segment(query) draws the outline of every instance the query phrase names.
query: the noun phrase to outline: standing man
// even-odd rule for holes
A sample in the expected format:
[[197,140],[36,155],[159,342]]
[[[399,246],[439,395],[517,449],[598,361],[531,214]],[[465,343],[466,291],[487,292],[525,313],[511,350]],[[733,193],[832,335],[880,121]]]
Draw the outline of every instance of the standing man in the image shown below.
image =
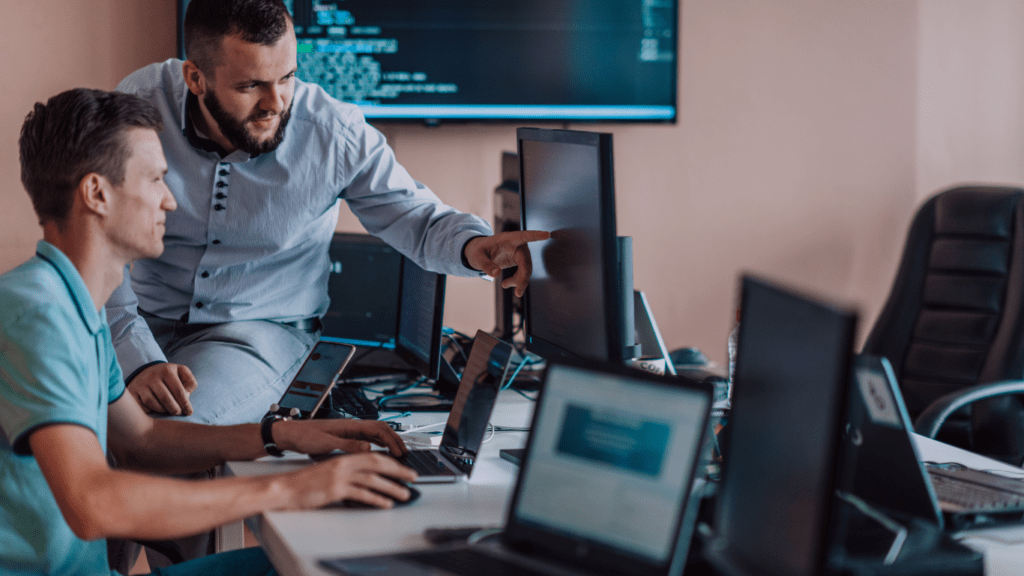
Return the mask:
[[[164,249],[165,217],[177,205],[164,180],[167,169],[157,132],[163,128],[160,113],[147,102],[131,95],[76,88],[35,106],[23,125],[20,141],[22,179],[44,231],[34,258],[0,278],[0,468],[0,574],[110,575],[105,537],[159,539],[191,535],[268,510],[313,509],[338,500],[356,500],[383,508],[408,497],[408,490],[388,478],[410,481],[416,474],[385,455],[368,453],[368,440],[388,448],[395,456],[405,452],[400,438],[383,423],[352,420],[286,421],[263,425],[211,426],[147,416],[125,388],[106,322],[104,301],[122,282],[124,265],[138,258],[157,258]],[[266,456],[264,436],[279,447],[305,453],[324,453],[338,448],[351,454],[289,474],[192,482],[153,475],[203,471],[226,461]],[[161,573],[165,576],[273,573],[261,550],[253,548],[181,564]],[[111,470],[105,454],[108,449],[123,466]]]
[[319,319],[327,309],[328,248],[338,216],[338,199],[345,200],[366,228],[423,267],[440,273],[469,276],[485,273],[498,278],[501,269],[518,266],[518,273],[503,284],[523,294],[532,269],[525,243],[549,237],[546,232],[515,232],[493,235],[485,221],[447,206],[398,164],[383,135],[367,124],[357,107],[335,100],[318,87],[295,79],[297,43],[290,16],[281,0],[192,0],[187,9],[184,27],[187,61],[170,60],[143,68],[126,78],[117,89],[146,98],[161,111],[166,127],[160,135],[169,164],[168,184],[178,195],[179,210],[167,217],[166,250],[160,258],[137,262],[108,304],[115,347],[131,393],[150,411],[183,416],[198,422],[226,424],[255,421],[277,400],[318,336]]

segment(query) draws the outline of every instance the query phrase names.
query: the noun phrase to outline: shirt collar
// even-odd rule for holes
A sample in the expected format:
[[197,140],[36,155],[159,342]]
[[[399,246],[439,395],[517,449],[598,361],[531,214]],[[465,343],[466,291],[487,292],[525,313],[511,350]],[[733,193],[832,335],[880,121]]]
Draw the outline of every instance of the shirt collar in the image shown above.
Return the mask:
[[48,242],[40,240],[37,245],[36,255],[54,267],[61,276],[74,302],[83,321],[90,333],[94,335],[98,333],[106,321],[105,310],[97,310],[90,294],[79,272],[65,254]]
[[193,110],[196,114],[201,113],[198,106],[198,97],[189,90],[186,84],[184,103],[182,113],[183,132],[190,145],[201,150],[217,154],[221,160],[225,160],[229,157],[235,157],[239,161],[247,161],[255,157],[241,150],[237,150],[229,154],[218,144],[199,131],[194,124],[192,117]]

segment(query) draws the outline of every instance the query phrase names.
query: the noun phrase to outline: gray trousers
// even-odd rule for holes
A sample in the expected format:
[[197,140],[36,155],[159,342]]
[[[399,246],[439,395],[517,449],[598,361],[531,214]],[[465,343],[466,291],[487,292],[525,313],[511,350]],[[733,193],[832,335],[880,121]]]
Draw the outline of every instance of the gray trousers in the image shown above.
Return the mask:
[[170,362],[187,366],[196,378],[199,385],[190,398],[194,412],[191,416],[177,418],[198,423],[223,425],[258,422],[273,403],[277,402],[318,339],[319,334],[269,321],[242,321],[219,324],[191,325],[177,321],[163,319],[140,312]]

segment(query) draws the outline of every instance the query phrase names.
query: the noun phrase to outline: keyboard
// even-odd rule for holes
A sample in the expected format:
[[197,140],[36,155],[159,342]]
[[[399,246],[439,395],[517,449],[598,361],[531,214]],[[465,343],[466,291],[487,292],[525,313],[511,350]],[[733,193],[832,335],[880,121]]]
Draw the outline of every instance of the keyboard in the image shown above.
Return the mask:
[[440,456],[437,452],[430,450],[411,450],[408,454],[398,460],[406,466],[415,469],[418,474],[426,476],[455,475],[439,460]]
[[508,561],[470,549],[462,549],[450,551],[403,554],[398,558],[460,575],[472,576],[484,574],[491,576],[545,576],[546,573],[530,569],[522,565]]
[[354,418],[361,419],[375,420],[379,419],[379,412],[377,406],[367,398],[362,388],[346,386],[341,387],[337,386],[332,391],[332,404],[333,409],[340,411]]
[[977,470],[967,469],[946,469],[929,467],[928,472],[939,503],[950,504],[965,512],[1007,512],[1024,511],[1024,482]]

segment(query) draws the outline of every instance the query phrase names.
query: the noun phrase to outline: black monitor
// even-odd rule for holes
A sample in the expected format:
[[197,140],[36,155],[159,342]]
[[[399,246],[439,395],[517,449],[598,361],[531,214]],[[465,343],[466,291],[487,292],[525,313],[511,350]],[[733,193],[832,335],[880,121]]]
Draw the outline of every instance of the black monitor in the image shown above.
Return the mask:
[[337,232],[334,236],[329,248],[331,270],[328,281],[329,307],[322,319],[322,339],[368,347],[395,348],[398,324],[400,285],[403,256],[394,249],[376,237],[366,234]]
[[[675,122],[677,116],[678,0],[530,0],[511,2],[468,0],[284,0],[293,15],[298,43],[298,79],[319,84],[337,99],[358,104],[368,119],[435,123],[442,120],[519,120]],[[184,58],[180,27],[188,0],[179,0],[179,53]]]
[[547,359],[574,358],[620,363],[624,357],[625,302],[629,301],[628,314],[632,313],[632,286],[628,292],[630,299],[623,298],[616,227],[611,134],[577,131],[522,128],[517,130],[521,196],[521,222],[524,230],[543,230],[551,233],[551,239],[529,244],[534,271],[524,301],[524,327],[527,349]]
[[829,549],[837,535],[833,529],[836,519],[833,495],[839,485],[841,437],[855,333],[856,314],[849,309],[803,296],[748,276],[742,282],[741,319],[732,407],[723,448],[722,478],[715,508],[715,541],[708,545],[710,558],[728,574],[784,574],[792,576],[819,576],[825,572]]
[[441,354],[441,341],[445,295],[446,276],[424,270],[406,257],[403,262],[398,326],[396,344],[396,353],[427,379],[438,380]]
[[446,275],[426,271],[382,241],[371,235],[356,233],[336,233],[329,248],[331,272],[328,283],[330,305],[322,320],[323,328],[320,339],[353,344],[381,351],[361,352],[353,362],[352,373],[414,371],[425,377],[437,380],[439,371]]

